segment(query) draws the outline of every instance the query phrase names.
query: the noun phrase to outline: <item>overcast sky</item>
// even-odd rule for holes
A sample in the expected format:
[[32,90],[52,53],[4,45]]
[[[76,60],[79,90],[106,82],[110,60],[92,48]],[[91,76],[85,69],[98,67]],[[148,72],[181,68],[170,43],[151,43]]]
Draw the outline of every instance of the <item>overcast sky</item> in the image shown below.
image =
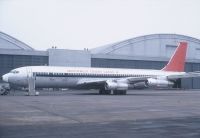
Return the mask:
[[63,49],[76,49],[93,48],[131,38],[147,34],[162,33],[173,33],[186,35],[198,38],[200,39],[200,0],[0,0],[0,31],[8,34],[24,42],[37,50],[45,50],[53,46]]

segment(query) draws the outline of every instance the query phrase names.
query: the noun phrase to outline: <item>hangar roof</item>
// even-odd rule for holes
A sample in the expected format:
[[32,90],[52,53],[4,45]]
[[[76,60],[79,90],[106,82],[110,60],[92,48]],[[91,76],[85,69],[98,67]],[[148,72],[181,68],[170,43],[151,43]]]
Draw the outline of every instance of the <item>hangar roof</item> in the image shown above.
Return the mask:
[[[194,43],[200,47],[200,40],[195,38],[183,35],[177,34],[151,34],[149,35],[141,36],[129,39],[111,44],[103,46],[98,47],[93,49],[91,49],[91,53],[94,54],[105,54],[124,55],[128,55],[132,56],[130,52],[134,52],[133,54],[137,55],[137,53],[143,52],[145,56],[145,49],[153,50],[150,48],[158,48],[155,46],[168,45],[176,45],[178,42],[183,41],[187,41],[189,44],[190,46],[190,43]],[[143,46],[143,50],[138,50],[136,49],[141,49],[142,49],[141,46],[142,48]],[[142,56],[144,55],[142,54],[138,54]],[[134,48],[132,47],[136,47],[138,48]],[[154,45],[155,47],[152,46]],[[140,46],[140,48],[138,47],[139,46]],[[149,48],[148,46],[149,44]]]
[[1,32],[0,33],[0,49],[10,49],[25,50],[29,50],[33,51],[34,49],[26,44],[15,38],[5,33]]

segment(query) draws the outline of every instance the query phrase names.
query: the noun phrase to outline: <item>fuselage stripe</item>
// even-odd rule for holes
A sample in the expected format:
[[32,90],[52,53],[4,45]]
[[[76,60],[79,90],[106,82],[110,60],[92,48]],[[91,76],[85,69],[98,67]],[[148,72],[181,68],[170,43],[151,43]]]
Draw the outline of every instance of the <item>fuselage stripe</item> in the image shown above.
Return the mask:
[[97,78],[107,78],[109,77],[114,78],[129,77],[153,77],[153,75],[144,75],[140,74],[142,75],[128,74],[91,74],[87,73],[89,74],[73,73],[55,73],[39,72],[33,72],[33,75],[34,73],[36,77],[82,77]]

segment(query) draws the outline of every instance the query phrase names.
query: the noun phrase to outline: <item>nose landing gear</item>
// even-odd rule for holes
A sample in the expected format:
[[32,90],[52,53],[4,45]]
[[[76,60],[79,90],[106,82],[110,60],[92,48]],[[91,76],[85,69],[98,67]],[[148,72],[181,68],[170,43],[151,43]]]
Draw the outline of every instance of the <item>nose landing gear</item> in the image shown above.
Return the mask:
[[0,94],[3,95],[8,95],[10,92],[10,88],[2,86],[2,88],[0,90]]

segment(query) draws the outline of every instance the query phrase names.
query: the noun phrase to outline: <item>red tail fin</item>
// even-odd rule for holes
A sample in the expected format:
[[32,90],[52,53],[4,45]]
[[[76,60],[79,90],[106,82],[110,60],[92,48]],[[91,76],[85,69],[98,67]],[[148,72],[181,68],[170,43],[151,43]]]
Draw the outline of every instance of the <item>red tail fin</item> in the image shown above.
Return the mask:
[[187,42],[180,42],[178,47],[176,49],[173,55],[166,66],[161,70],[165,71],[169,71],[182,72],[184,71],[185,62],[187,47]]

